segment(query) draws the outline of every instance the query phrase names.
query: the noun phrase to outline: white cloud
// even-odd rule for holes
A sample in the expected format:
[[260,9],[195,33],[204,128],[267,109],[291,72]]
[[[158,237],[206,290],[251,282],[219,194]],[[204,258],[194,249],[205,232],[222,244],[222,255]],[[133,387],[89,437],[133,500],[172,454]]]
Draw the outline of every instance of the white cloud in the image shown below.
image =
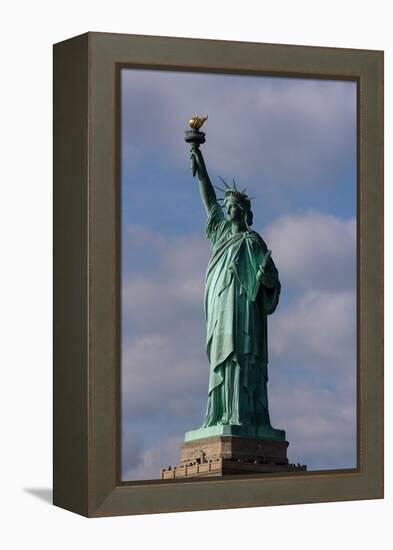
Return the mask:
[[145,450],[141,455],[141,459],[138,465],[130,468],[126,469],[123,475],[123,480],[139,480],[158,479],[160,475],[160,470],[169,466],[173,466],[178,464],[180,456],[180,447],[182,442],[182,438],[174,437],[159,441],[156,445]]
[[143,443],[139,435],[135,431],[124,429],[123,426],[121,437],[121,453],[122,469],[123,473],[127,470],[138,467],[142,460],[143,447]]
[[280,385],[274,393],[274,400],[271,400],[270,410],[273,425],[286,430],[287,439],[290,443],[288,450],[288,456],[291,462],[306,463],[309,469],[319,469],[352,468],[356,467],[356,404],[355,387],[344,382],[341,388],[338,378],[337,385],[333,390],[329,390],[299,381],[289,384],[282,381]]
[[201,396],[207,394],[208,374],[208,362],[205,350],[205,327],[203,307],[204,277],[209,255],[209,242],[201,235],[167,237],[136,226],[126,228],[126,248],[131,257],[141,257],[148,249],[148,254],[154,256],[154,262],[144,273],[126,277],[122,285],[122,379],[123,415],[136,418],[165,414],[180,418],[188,418],[190,422],[202,422]]
[[[136,420],[153,416],[157,416],[157,420],[169,415],[178,418],[188,418],[190,423],[194,421],[194,416],[199,417],[201,423],[203,413],[200,402],[201,396],[207,394],[208,362],[204,352],[204,344],[203,340],[192,342],[192,332],[188,334],[183,334],[175,327],[162,327],[162,333],[140,336],[132,340],[125,348],[122,355],[122,409],[124,419],[129,418]],[[186,332],[193,328],[188,326]],[[200,350],[194,349],[200,346]]]
[[209,256],[209,243],[202,235],[193,235],[173,237],[165,237],[153,232],[146,232],[141,228],[134,227],[128,228],[126,250],[131,258],[144,257],[145,262],[151,261],[151,266],[144,272],[123,278],[122,286],[122,314],[126,323],[130,322],[133,332],[141,330],[149,332],[181,326],[186,322],[196,321],[203,328],[203,301],[205,272]]
[[299,360],[299,356],[306,359],[310,369],[318,369],[318,363],[323,362],[324,367],[327,361],[332,369],[342,369],[344,364],[352,373],[354,369],[356,338],[356,313],[355,294],[350,291],[307,291],[270,319],[270,343],[271,357],[287,357],[288,361]]
[[351,289],[355,288],[356,266],[356,219],[345,220],[334,216],[324,215],[317,212],[309,212],[303,215],[287,216],[281,217],[266,228],[264,234],[269,247],[273,250],[273,254],[278,267],[283,287],[292,286],[308,289]]
[[169,240],[168,237],[161,233],[153,231],[146,227],[134,224],[128,224],[122,227],[123,235],[123,239],[125,239],[125,249],[132,254],[133,249],[140,249],[145,250],[148,248],[152,248],[155,252],[168,245]]
[[[207,112],[211,116],[205,126],[208,139],[205,149],[212,175],[234,176],[241,182],[242,178],[258,178],[272,185],[277,181],[292,187],[315,185],[339,168],[355,160],[356,89],[355,83],[304,79],[265,78],[168,72],[127,70],[123,72],[123,134],[129,141],[154,147],[155,155],[162,155],[183,166],[187,164],[187,150],[182,138],[191,114]],[[138,159],[133,153],[131,163]]]

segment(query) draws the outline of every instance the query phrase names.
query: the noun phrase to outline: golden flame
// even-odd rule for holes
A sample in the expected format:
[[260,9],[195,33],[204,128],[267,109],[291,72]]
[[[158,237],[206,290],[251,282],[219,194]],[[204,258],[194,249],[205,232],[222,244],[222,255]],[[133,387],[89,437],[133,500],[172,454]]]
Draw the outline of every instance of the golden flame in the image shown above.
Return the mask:
[[189,121],[189,125],[192,129],[197,130],[199,130],[207,119],[208,119],[208,115],[201,117],[197,115],[194,115]]

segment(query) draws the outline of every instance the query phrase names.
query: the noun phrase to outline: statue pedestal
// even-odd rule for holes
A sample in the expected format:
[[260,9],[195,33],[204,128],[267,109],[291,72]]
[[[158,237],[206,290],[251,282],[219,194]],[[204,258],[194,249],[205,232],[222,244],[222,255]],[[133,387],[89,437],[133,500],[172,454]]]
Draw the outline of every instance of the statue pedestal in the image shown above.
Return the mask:
[[306,466],[298,464],[289,464],[287,454],[288,442],[281,439],[265,439],[254,437],[227,435],[218,435],[186,442],[182,445],[180,463],[177,467],[171,467],[167,469],[162,469],[160,475],[161,479],[171,479],[189,477],[204,477],[247,474],[254,474],[278,472],[301,472],[306,470]]
[[285,441],[285,430],[276,429],[268,425],[256,427],[251,427],[240,425],[214,425],[216,426],[204,427],[186,432],[185,437],[185,442],[190,442],[215,436],[236,436],[261,439],[266,440],[278,440]]

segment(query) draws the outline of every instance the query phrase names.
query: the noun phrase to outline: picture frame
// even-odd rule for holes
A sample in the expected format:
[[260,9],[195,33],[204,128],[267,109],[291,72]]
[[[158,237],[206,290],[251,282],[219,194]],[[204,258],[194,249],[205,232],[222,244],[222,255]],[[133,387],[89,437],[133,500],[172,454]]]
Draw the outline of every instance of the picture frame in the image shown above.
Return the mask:
[[[55,505],[88,517],[124,515],[383,498],[383,52],[379,51],[253,43],[90,32],[54,45],[54,320],[53,499]],[[121,482],[119,464],[120,418],[120,310],[119,135],[119,69],[126,67],[234,74],[353,80],[357,82],[357,459],[357,469],[322,471],[222,478],[159,480]]]

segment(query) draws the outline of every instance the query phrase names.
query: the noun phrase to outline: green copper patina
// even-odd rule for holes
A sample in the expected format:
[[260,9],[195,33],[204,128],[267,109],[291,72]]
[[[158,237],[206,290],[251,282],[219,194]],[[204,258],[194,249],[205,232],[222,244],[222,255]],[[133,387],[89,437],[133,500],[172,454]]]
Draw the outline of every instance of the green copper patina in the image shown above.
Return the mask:
[[267,387],[268,373],[267,316],[276,310],[281,288],[277,269],[271,257],[271,252],[259,234],[250,229],[253,219],[250,199],[243,190],[238,190],[234,180],[232,186],[225,184],[223,203],[227,213],[226,218],[209,177],[199,145],[205,141],[205,134],[197,129],[186,132],[185,140],[191,144],[191,167],[193,175],[198,174],[201,197],[207,213],[206,234],[211,243],[211,255],[206,274],[205,297],[205,313],[207,325],[207,335],[206,348],[210,366],[210,372],[207,409],[202,428],[185,433],[185,442],[220,435],[232,435],[285,440],[285,432],[271,427],[268,408]]

